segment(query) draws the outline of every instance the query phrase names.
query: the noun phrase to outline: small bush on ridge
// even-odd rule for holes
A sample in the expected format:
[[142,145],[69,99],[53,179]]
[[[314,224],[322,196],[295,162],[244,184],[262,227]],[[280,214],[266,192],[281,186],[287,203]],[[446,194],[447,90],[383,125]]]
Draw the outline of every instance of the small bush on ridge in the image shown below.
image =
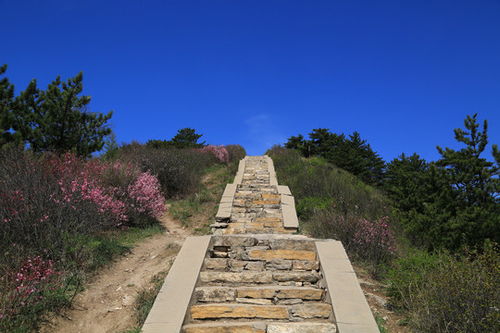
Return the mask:
[[230,163],[234,162],[238,162],[246,156],[246,152],[244,148],[240,145],[227,145],[225,147],[229,154],[229,161]]
[[225,163],[225,164],[229,163],[229,154],[226,148],[223,146],[208,145],[200,149],[200,152],[213,154],[220,163]]
[[161,186],[162,193],[168,198],[180,197],[194,192],[199,188],[202,176],[208,167],[217,163],[217,159],[212,153],[205,153],[195,149],[158,148],[153,148],[141,145],[137,143],[132,143],[121,148],[117,154],[117,158],[121,161],[126,162],[130,162],[140,167],[141,171],[148,172],[157,177]]

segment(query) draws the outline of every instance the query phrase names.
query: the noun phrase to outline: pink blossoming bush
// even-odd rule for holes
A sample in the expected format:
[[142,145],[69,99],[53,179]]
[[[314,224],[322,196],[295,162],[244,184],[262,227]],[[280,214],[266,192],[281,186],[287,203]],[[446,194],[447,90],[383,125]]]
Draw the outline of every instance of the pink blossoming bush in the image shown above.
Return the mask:
[[68,289],[69,281],[78,281],[87,272],[97,268],[115,255],[127,249],[114,238],[118,226],[138,226],[153,222],[165,211],[164,200],[157,178],[150,173],[141,171],[135,164],[80,159],[71,154],[60,156],[36,155],[18,150],[0,150],[0,332],[35,330],[41,314],[69,303],[72,296]]
[[164,203],[165,199],[161,192],[159,183],[157,178],[148,172],[142,173],[134,165],[117,161],[113,163],[105,163],[97,160],[85,161],[80,160],[71,154],[67,154],[61,158],[54,159],[52,163],[54,170],[59,178],[58,182],[64,195],[64,200],[72,204],[82,200],[94,203],[98,208],[99,212],[108,216],[118,225],[125,223],[139,224],[129,218],[133,215],[137,220],[141,220],[141,214],[147,217],[156,218],[160,217],[165,209]]
[[126,207],[124,202],[116,198],[117,187],[104,187],[100,182],[100,178],[108,167],[105,163],[100,162],[96,160],[86,162],[79,159],[74,155],[69,153],[60,158],[55,158],[51,160],[53,170],[59,178],[58,183],[64,195],[64,200],[68,203],[72,204],[82,200],[90,201],[97,205],[100,213],[109,214],[116,222],[123,222],[128,220],[126,213]]
[[225,164],[229,163],[229,154],[227,150],[224,146],[220,145],[221,146],[212,145],[208,145],[200,149],[200,151],[213,154],[220,163],[225,163]]
[[[2,276],[0,279],[0,286],[2,289],[0,296],[0,331],[9,331],[14,328],[18,328],[23,326],[22,320],[28,315],[38,316],[47,304],[46,294],[55,292],[63,287],[63,282],[61,272],[55,271],[54,264],[51,260],[46,260],[39,256],[35,256],[24,261],[16,272]],[[65,299],[59,299],[59,301],[64,303]],[[54,302],[53,298],[50,302]],[[26,313],[27,309],[30,313]]]
[[389,262],[396,254],[396,243],[394,234],[390,226],[388,217],[383,217],[373,221],[351,214],[344,214],[331,210],[326,210],[312,217],[311,230],[315,235],[329,235],[329,237],[340,240],[348,252],[356,257],[360,260],[377,265]]
[[363,254],[368,257],[378,259],[384,259],[395,255],[395,238],[389,224],[389,218],[386,216],[372,222],[363,218],[358,219],[356,225],[356,230],[352,242],[354,247],[355,245],[358,252]]
[[158,218],[162,216],[165,210],[165,199],[161,193],[158,179],[147,171],[139,175],[133,184],[128,187],[128,195],[133,201],[132,207],[136,212],[147,215],[154,218]]

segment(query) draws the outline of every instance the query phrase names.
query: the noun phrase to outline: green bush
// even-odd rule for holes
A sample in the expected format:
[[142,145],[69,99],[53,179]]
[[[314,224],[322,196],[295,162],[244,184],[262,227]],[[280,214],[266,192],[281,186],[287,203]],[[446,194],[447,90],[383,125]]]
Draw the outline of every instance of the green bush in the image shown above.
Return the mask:
[[142,171],[149,171],[158,178],[162,188],[162,191],[167,198],[174,198],[184,196],[196,192],[199,188],[203,174],[208,167],[217,163],[217,161],[213,154],[200,152],[194,149],[159,148],[159,149],[149,147],[135,143],[133,143],[122,147],[117,155],[120,160],[133,162],[135,164],[139,165]]
[[407,311],[410,326],[417,332],[454,332],[473,333],[500,332],[500,252],[490,245],[483,253],[469,252],[460,257],[456,257],[446,254],[430,255],[423,252],[417,252],[398,260],[394,268],[389,275],[391,303]]
[[332,200],[332,205],[335,206],[339,213],[355,213],[360,216],[371,219],[376,219],[388,214],[389,210],[389,202],[379,191],[372,187],[365,184],[355,176],[345,171],[334,166],[323,159],[316,157],[308,159],[302,158],[298,152],[294,150],[285,149],[280,147],[274,147],[267,153],[272,157],[280,184],[285,184],[289,186],[296,200],[299,202],[305,198],[310,197]]
[[325,159],[318,157],[304,158],[296,151],[274,146],[268,153],[273,159],[280,183],[289,186],[297,202],[297,212],[305,231],[318,238],[332,238],[340,240],[350,255],[368,264],[373,273],[379,274],[386,264],[395,256],[395,238],[388,216],[390,212],[390,206],[388,200],[377,190],[361,181],[355,176],[330,164]]
[[234,162],[238,162],[246,156],[246,152],[244,148],[240,145],[227,145],[225,147],[229,154],[229,161],[230,163]]
[[405,311],[409,309],[413,303],[416,292],[421,289],[425,281],[426,275],[436,268],[439,262],[443,260],[442,256],[415,249],[411,249],[409,253],[405,256],[394,260],[391,269],[387,272],[388,285],[387,294],[390,298],[390,306],[396,309]]
[[298,217],[303,220],[310,220],[312,216],[313,216],[319,212],[325,210],[333,204],[333,198],[317,197],[305,197],[298,200],[296,208]]

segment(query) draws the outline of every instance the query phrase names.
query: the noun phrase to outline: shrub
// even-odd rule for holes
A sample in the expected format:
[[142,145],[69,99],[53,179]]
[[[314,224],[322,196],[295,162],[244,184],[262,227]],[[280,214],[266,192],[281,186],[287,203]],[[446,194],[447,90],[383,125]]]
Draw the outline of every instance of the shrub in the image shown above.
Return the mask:
[[68,304],[68,299],[64,294],[64,282],[61,273],[55,270],[54,263],[50,260],[45,260],[40,255],[26,259],[14,273],[3,275],[0,279],[0,287],[2,291],[0,295],[0,331],[28,331],[31,327],[31,321],[35,320],[44,310],[47,306],[64,305]]
[[[66,234],[97,232],[112,224],[110,217],[101,212],[99,207],[92,201],[82,199],[82,195],[76,192],[70,199],[61,185],[60,179],[53,173],[46,161],[37,158],[29,154],[18,151],[2,151],[0,158],[0,222],[0,253],[4,255],[4,260],[0,260],[0,269],[10,271],[18,266],[25,256],[36,255],[42,251],[46,251],[46,255],[56,262],[64,255],[67,237],[62,236]],[[71,183],[68,176],[68,181],[63,183],[70,191]]]
[[62,158],[54,157],[49,160],[53,171],[55,173],[64,196],[64,200],[71,204],[84,200],[92,202],[97,206],[100,213],[108,215],[118,225],[125,223],[132,225],[142,224],[144,220],[161,217],[165,209],[165,199],[161,192],[159,183],[157,178],[148,172],[141,173],[139,169],[130,163],[122,163],[118,161],[107,163],[97,160],[85,161],[77,158],[71,154],[66,154]]
[[204,153],[209,153],[215,156],[217,160],[221,163],[225,163],[225,164],[229,163],[229,154],[226,148],[223,146],[208,145],[198,150]]
[[117,155],[121,161],[128,162],[138,165],[143,172],[149,172],[158,178],[163,194],[168,198],[180,197],[194,192],[199,188],[204,171],[210,166],[217,163],[217,159],[212,154],[208,154],[192,149],[157,149],[144,146],[136,143],[133,143],[126,146],[122,147]]
[[46,311],[68,304],[71,296],[67,289],[78,282],[87,272],[97,268],[117,254],[123,253],[127,248],[111,237],[109,231],[122,229],[117,227],[123,224],[138,225],[161,215],[164,210],[164,201],[157,178],[147,172],[141,173],[139,169],[131,164],[121,163],[105,163],[99,160],[84,160],[69,154],[60,157],[48,155],[40,156],[14,149],[0,150],[0,331],[28,331],[36,328],[39,317]]
[[128,195],[133,202],[131,206],[134,211],[139,214],[143,214],[153,218],[158,218],[162,216],[165,210],[165,199],[161,193],[158,179],[148,172],[144,172],[139,175],[133,184],[129,185],[128,190]]
[[280,147],[274,147],[267,153],[272,157],[280,183],[288,185],[298,202],[305,198],[310,197],[332,199],[338,211],[345,214],[351,212],[369,219],[376,219],[389,214],[389,202],[379,191],[370,186],[365,184],[356,177],[341,169],[337,168],[323,159],[317,157],[308,159],[302,158],[298,152],[294,150],[285,149]]
[[414,298],[417,292],[422,289],[427,274],[434,270],[442,259],[442,255],[436,254],[431,254],[425,251],[415,249],[411,249],[409,253],[402,257],[394,260],[387,274],[388,285],[387,294],[390,298],[390,306],[398,310],[405,311],[409,310],[414,301]]
[[371,265],[372,273],[379,274],[384,267],[382,266],[388,263],[395,257],[395,238],[388,221],[389,217],[383,217],[376,220],[370,220],[351,214],[342,215],[334,210],[330,209],[314,215],[308,225],[308,229],[314,237],[323,238],[333,238],[341,241],[349,254],[359,260]]
[[246,152],[244,148],[240,145],[228,145],[225,147],[229,154],[229,161],[230,163],[234,162],[238,162],[246,156]]
[[371,265],[372,272],[378,274],[395,255],[395,236],[389,219],[390,209],[388,200],[377,190],[370,186],[365,184],[356,177],[332,165],[322,158],[316,157],[305,159],[296,151],[274,146],[268,153],[273,158],[280,184],[288,184],[297,201],[297,210],[303,226],[306,231],[319,238],[334,238],[340,240],[350,255]]
[[[400,271],[393,270],[390,276],[392,292],[397,295],[400,290],[402,295],[396,296],[396,302],[403,298],[403,304],[408,310],[410,324],[416,332],[465,332],[469,333],[496,332],[500,331],[500,278],[500,255],[498,249],[489,246],[482,254],[469,252],[459,257],[443,254],[426,258],[424,254],[416,258],[402,259],[405,263],[399,266]],[[416,266],[411,263],[421,264]]]
[[324,210],[331,206],[333,202],[333,198],[317,197],[305,197],[298,200],[297,207],[297,213],[298,217],[304,220],[309,220],[316,214]]

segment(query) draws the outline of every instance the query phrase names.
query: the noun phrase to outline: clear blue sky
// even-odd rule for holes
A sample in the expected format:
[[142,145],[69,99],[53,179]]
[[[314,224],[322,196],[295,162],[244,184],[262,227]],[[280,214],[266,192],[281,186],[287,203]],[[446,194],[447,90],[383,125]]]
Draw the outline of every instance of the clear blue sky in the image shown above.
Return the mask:
[[0,0],[0,62],[9,64],[7,75],[15,84],[17,92],[25,88],[31,78],[37,78],[43,87],[58,75],[67,78],[84,71],[85,93],[92,96],[91,111],[115,110],[112,126],[120,142],[170,138],[182,127],[195,127],[210,144],[242,144],[250,154],[262,154],[271,144],[283,143],[287,137],[323,126],[337,132],[351,133],[356,130],[388,161],[402,152],[417,152],[429,159],[437,158],[436,145],[455,147],[452,130],[461,126],[464,115],[479,112],[481,119],[489,119],[491,142],[500,144],[500,0],[402,1],[290,1],[258,0],[152,1]]

